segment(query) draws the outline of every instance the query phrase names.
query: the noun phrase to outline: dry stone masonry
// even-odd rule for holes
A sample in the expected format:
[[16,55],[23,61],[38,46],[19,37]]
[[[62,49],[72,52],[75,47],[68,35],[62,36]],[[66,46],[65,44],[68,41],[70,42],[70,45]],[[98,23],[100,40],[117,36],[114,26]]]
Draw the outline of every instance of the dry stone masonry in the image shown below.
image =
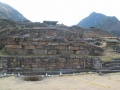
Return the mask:
[[[84,41],[83,40],[80,33],[76,33],[72,31],[66,29],[48,28],[40,28],[38,29],[30,29],[16,30],[9,32],[9,34],[4,38],[4,42],[3,43],[5,51],[7,55],[11,55],[8,57],[0,57],[1,61],[3,61],[2,68],[0,68],[9,71],[17,71],[15,70],[30,71],[36,72],[45,71],[57,70],[70,69],[74,69],[76,70],[88,68],[94,68],[95,64],[94,59],[93,59],[87,56],[97,55],[101,55],[102,49],[95,46],[89,44]],[[102,66],[98,67],[96,68],[98,69]]]
[[68,69],[68,70],[72,69],[76,70],[88,68],[92,68],[94,66],[93,64],[93,60],[92,58],[78,57],[73,56],[75,57],[66,56],[68,57],[64,56],[55,56],[57,57],[53,56],[47,57],[43,56],[45,57],[8,57],[10,58],[6,57],[2,57],[0,58],[2,62],[3,66],[4,64],[3,68],[4,70],[11,71],[24,71],[28,72],[31,71],[36,72],[45,71],[62,70]]

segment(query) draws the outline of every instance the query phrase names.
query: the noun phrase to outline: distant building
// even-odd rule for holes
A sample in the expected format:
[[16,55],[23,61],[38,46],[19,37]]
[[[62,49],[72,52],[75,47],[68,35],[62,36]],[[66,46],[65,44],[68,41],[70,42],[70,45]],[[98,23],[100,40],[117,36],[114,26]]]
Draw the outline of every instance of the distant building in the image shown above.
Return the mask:
[[94,27],[89,27],[92,28],[96,28]]
[[54,26],[59,22],[57,21],[43,21],[43,24],[45,24],[49,26]]

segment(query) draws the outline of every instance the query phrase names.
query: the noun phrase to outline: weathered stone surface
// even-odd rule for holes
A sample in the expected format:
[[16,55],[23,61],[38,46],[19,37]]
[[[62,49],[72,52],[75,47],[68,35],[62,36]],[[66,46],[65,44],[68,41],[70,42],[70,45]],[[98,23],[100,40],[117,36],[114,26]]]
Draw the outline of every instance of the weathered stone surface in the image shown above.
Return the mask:
[[79,63],[80,61],[80,59],[74,59],[75,64],[76,63]]
[[67,62],[73,63],[74,61],[74,59],[70,58],[69,59],[68,57]]
[[47,55],[47,50],[34,49],[34,51],[33,51],[35,55]]
[[40,45],[36,45],[35,48],[38,49],[42,49],[44,47]]
[[60,45],[59,44],[58,42],[49,42],[48,45],[54,45],[52,46],[56,45]]
[[35,46],[31,45],[28,45],[23,48],[27,49],[35,49]]
[[59,63],[58,65],[58,69],[64,69],[65,68],[65,64],[63,63]]
[[5,45],[5,48],[9,48],[13,49],[11,48],[16,49],[14,48],[18,49],[21,49],[23,47],[20,45]]
[[79,42],[72,42],[71,45],[74,46],[79,46],[77,47],[81,46],[81,43]]
[[45,56],[47,57],[38,57],[40,58],[36,57],[6,57],[8,58],[4,57],[0,57],[0,61],[1,61],[3,62],[1,62],[0,63],[0,66],[2,63],[2,66],[4,62],[4,65],[6,62],[7,68],[5,68],[9,71],[10,70],[17,70],[17,68],[22,68],[22,70],[24,70],[28,71],[28,70],[32,72],[37,72],[53,70],[69,69],[75,69],[90,68],[94,67],[99,64],[96,63],[101,61],[99,59],[97,62],[90,58],[80,58],[82,59],[68,58],[67,56],[67,61],[65,57],[51,57]]
[[71,50],[79,50],[81,48],[73,46],[68,46],[68,49]]
[[46,45],[48,43],[46,42],[38,42],[38,45]]
[[7,36],[7,39],[5,40],[10,41],[14,41],[15,39],[15,37],[13,36]]
[[48,50],[48,55],[53,55],[57,54],[57,50]]
[[80,69],[82,67],[78,65],[77,64],[76,69]]
[[64,50],[68,47],[66,46],[58,45],[54,47],[56,48],[54,49],[63,50]]
[[37,42],[32,42],[32,45],[39,45],[39,43]]
[[[17,69],[15,68],[22,68],[22,70],[37,72],[50,70],[64,70],[64,69],[68,70],[86,68],[92,68],[92,62],[90,58],[82,57],[80,56],[90,55],[90,52],[95,54],[96,51],[102,51],[95,47],[96,46],[91,46],[87,44],[79,39],[79,35],[75,32],[68,30],[57,30],[53,28],[49,29],[46,28],[37,30],[39,29],[29,30],[29,29],[18,31],[21,33],[19,33],[16,31],[12,31],[10,34],[14,36],[7,37],[7,39],[5,39],[5,43],[4,43],[7,53],[11,55],[15,55],[19,57],[10,57],[4,60],[7,60],[6,66],[7,64],[8,66],[7,68],[9,72],[9,68],[10,69],[14,71]],[[15,33],[17,35],[14,35]],[[19,37],[14,37],[17,36]],[[0,59],[1,61],[1,56]],[[19,56],[20,54],[20,58]]]
[[73,69],[74,67],[72,63],[67,62],[65,68],[68,69]]
[[74,51],[70,50],[58,50],[58,54],[74,54]]
[[28,46],[32,46],[33,45],[31,41],[28,41],[26,42]]
[[74,53],[78,55],[82,53],[81,52],[77,50],[77,51]]
[[66,59],[64,58],[58,58],[58,60],[61,64],[62,63],[66,62]]
[[54,50],[54,46],[52,46],[44,45],[43,48],[45,50]]
[[14,45],[19,44],[13,41],[7,41],[3,43],[5,43],[5,45]]
[[15,49],[7,48],[6,51],[6,53],[10,54],[9,53],[12,55],[27,55],[28,54],[28,50],[20,49]]
[[83,55],[89,55],[89,52],[86,50],[79,50],[81,51],[76,51],[75,54],[80,55],[78,54]]
[[27,42],[19,42],[20,45],[27,45]]
[[37,68],[32,68],[32,71],[38,72],[45,71],[47,70],[44,68],[39,68],[35,67]]
[[65,43],[60,42],[60,45],[63,45],[66,46],[71,44],[68,42],[63,42]]

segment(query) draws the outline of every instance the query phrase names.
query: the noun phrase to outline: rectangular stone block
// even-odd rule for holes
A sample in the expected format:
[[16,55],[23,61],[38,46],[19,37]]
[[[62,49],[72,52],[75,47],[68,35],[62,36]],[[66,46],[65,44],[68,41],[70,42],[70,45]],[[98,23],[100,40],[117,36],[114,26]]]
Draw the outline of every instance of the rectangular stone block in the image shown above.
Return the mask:
[[44,45],[43,48],[43,49],[48,50],[54,50],[56,48],[53,46]]
[[62,47],[62,45],[58,45],[54,47],[56,48],[54,49],[62,50],[64,50],[68,47],[63,45]]
[[70,44],[73,46],[77,46],[77,47],[81,46],[81,43],[77,42],[74,42]]
[[57,64],[56,63],[53,63],[49,64],[49,67],[57,67]]
[[19,44],[13,41],[7,41],[5,45],[14,45]]
[[73,63],[74,61],[74,59],[70,58],[68,58],[67,61],[67,63]]
[[35,49],[35,46],[31,45],[28,45],[23,48],[27,49]]
[[38,45],[34,47],[37,49],[42,49],[44,47],[40,45]]
[[58,50],[58,54],[74,54],[74,51],[70,50]]
[[32,42],[32,45],[39,45],[39,43],[37,42]]
[[59,63],[58,66],[59,69],[63,69],[65,66],[65,64],[63,63]]
[[49,42],[48,45],[54,45],[52,46],[56,45],[59,45],[59,43],[55,42]]
[[77,64],[76,69],[80,69],[81,67],[82,66],[78,65]]
[[75,52],[75,54],[79,55],[80,53],[79,49],[78,51]]
[[15,49],[16,48],[21,49],[23,47],[20,45],[5,45],[5,48],[11,48]]
[[63,42],[65,43],[60,42],[60,45],[65,45],[66,46],[70,44],[67,42]]
[[39,67],[35,64],[34,64],[30,66],[32,66],[32,68],[36,68]]
[[32,68],[32,71],[40,72],[41,71],[46,71],[46,69],[44,68]]
[[49,67],[51,66],[47,67],[47,70],[54,70],[54,67]]
[[37,42],[41,40],[40,38],[33,38],[32,41]]
[[48,55],[53,55],[57,54],[57,50],[48,50]]
[[25,42],[19,42],[20,45],[27,45],[27,43]]
[[47,50],[44,50],[36,49],[33,51],[35,55],[47,55]]
[[27,55],[28,54],[28,50],[22,49],[15,49],[7,48],[6,50],[6,54],[7,53],[11,55]]
[[71,65],[68,65],[64,68],[69,69],[73,69],[73,65],[69,66]]
[[46,42],[38,42],[38,45],[46,45],[48,43]]
[[79,62],[81,60],[79,59],[74,59],[74,62]]
[[15,37],[13,36],[7,36],[7,41],[14,41],[15,39]]
[[88,55],[90,53],[86,50],[78,50],[80,51],[76,51],[75,54],[80,55],[78,54],[84,55],[82,54]]
[[79,62],[73,62],[73,65],[79,65]]
[[58,60],[61,64],[62,63],[66,62],[66,59],[64,58],[58,58]]
[[81,48],[74,46],[69,46],[68,49],[71,50],[79,50]]
[[30,41],[25,42],[28,43],[26,44],[32,46],[32,42]]

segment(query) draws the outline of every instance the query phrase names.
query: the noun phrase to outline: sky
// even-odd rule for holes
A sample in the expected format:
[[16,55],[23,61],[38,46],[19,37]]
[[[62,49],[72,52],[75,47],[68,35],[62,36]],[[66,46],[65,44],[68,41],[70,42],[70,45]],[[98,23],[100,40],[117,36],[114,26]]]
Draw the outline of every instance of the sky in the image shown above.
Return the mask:
[[116,16],[120,21],[120,10],[118,10],[120,5],[120,0],[0,0],[0,2],[6,3],[7,4],[11,6],[20,12],[24,16],[31,21],[36,22],[43,22],[43,20],[59,21],[59,24],[64,24],[69,26],[77,24],[84,18],[88,16],[89,14],[93,12],[102,13],[108,16]]

